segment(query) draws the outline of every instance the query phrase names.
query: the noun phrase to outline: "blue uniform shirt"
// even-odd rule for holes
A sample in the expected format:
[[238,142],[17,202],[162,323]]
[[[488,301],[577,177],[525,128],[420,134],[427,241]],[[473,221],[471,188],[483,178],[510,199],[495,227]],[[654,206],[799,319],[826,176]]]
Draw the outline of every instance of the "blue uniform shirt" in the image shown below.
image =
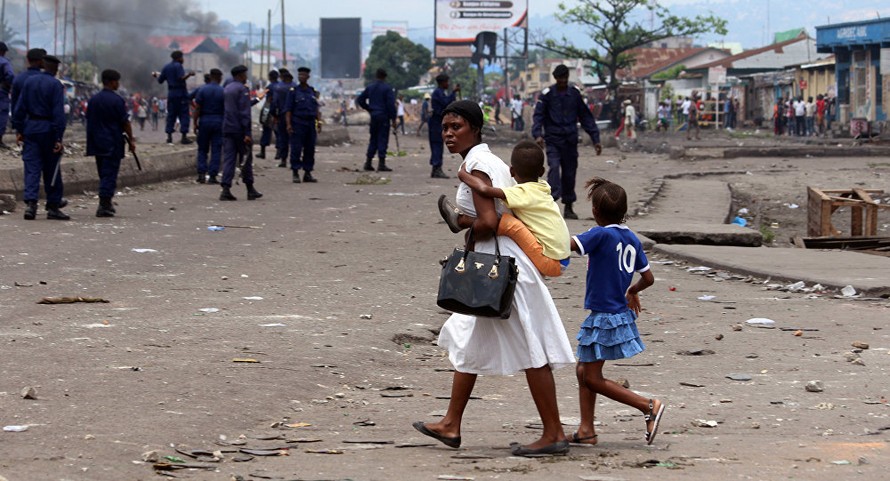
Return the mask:
[[209,118],[222,120],[225,111],[224,90],[219,84],[212,82],[203,86],[198,92],[195,99],[196,103],[201,107],[200,115],[203,120]]
[[223,134],[235,134],[245,136],[251,134],[251,104],[250,93],[247,87],[243,84],[234,80],[224,88],[224,111]]
[[272,114],[277,117],[283,117],[288,108],[287,99],[290,89],[296,85],[294,82],[284,82],[282,81],[277,83],[272,91],[273,92],[272,105]]
[[449,104],[455,101],[456,97],[456,93],[447,94],[447,91],[441,88],[436,88],[431,97],[431,105],[432,109],[429,121],[433,123],[441,124],[444,110]]
[[124,154],[123,128],[128,120],[125,102],[123,98],[115,92],[109,89],[104,89],[89,99],[86,118],[87,122],[87,138],[86,155],[91,156],[122,158]]
[[582,128],[587,132],[594,144],[600,144],[600,136],[598,128],[592,114],[583,99],[580,92],[576,87],[569,85],[565,92],[559,92],[555,84],[542,92],[535,107],[533,118],[532,136],[536,138],[540,137],[549,138],[560,138],[578,134],[577,124],[580,120]]
[[586,279],[585,308],[594,311],[608,313],[622,313],[628,308],[625,295],[631,284],[634,272],[646,272],[650,267],[640,242],[634,233],[626,226],[613,224],[605,227],[597,226],[573,238],[582,255],[588,255],[588,267]]
[[14,110],[13,121],[13,127],[24,135],[52,133],[56,141],[61,142],[66,128],[66,118],[64,112],[64,106],[65,98],[64,89],[60,81],[51,75],[45,73],[38,75],[33,75],[25,82]]
[[289,90],[286,102],[287,110],[291,112],[293,120],[313,120],[317,118],[318,112],[318,102],[315,89],[308,85],[304,88],[298,84]]
[[397,116],[394,93],[392,88],[384,81],[377,80],[366,88],[356,100],[356,104],[369,112],[372,118],[379,118],[384,117],[390,120],[395,120]]
[[27,79],[43,72],[38,68],[28,68],[28,69],[16,76],[12,83],[11,98],[11,107],[14,109],[19,97],[20,97],[21,91]]
[[8,96],[15,77],[15,74],[9,61],[6,57],[0,56],[0,91]]
[[168,87],[168,93],[170,96],[183,95],[187,95],[186,81],[182,79],[186,74],[182,64],[176,61],[173,61],[164,66],[160,74],[157,79],[159,83],[164,83],[166,80]]

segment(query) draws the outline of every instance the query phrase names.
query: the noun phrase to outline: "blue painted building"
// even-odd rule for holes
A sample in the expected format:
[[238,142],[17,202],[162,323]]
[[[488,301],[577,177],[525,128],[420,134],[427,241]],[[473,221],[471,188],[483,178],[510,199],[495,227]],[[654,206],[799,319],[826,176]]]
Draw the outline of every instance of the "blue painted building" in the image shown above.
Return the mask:
[[816,27],[817,48],[819,52],[836,54],[836,81],[840,121],[848,124],[850,118],[865,118],[871,121],[886,121],[890,112],[890,19],[876,19],[864,21],[835,24]]

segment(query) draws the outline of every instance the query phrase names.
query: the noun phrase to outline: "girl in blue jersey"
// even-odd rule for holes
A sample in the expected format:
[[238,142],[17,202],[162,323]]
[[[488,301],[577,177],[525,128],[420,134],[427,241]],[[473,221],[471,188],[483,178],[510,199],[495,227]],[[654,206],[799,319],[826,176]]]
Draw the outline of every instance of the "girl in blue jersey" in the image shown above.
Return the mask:
[[[572,442],[595,445],[598,439],[593,426],[596,395],[600,394],[639,410],[645,415],[647,444],[651,444],[655,437],[661,417],[666,405],[661,400],[645,398],[604,377],[602,372],[605,361],[629,358],[643,351],[645,346],[640,338],[635,322],[641,306],[638,293],[654,284],[654,278],[640,242],[633,232],[623,224],[627,210],[627,194],[621,186],[598,177],[587,181],[588,198],[592,203],[592,213],[598,226],[572,238],[571,249],[589,258],[586,282],[585,307],[591,312],[582,324],[577,338],[579,342],[577,350],[578,362],[576,372],[579,381],[581,421],[578,431],[572,435]],[[635,284],[631,284],[635,272],[640,273],[640,278]]]

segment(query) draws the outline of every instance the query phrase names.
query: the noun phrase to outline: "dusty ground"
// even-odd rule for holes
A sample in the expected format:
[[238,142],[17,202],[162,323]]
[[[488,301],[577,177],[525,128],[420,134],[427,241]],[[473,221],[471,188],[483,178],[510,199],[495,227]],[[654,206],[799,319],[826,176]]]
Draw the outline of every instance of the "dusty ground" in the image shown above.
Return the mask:
[[[0,344],[0,426],[27,425],[25,432],[0,432],[0,475],[9,480],[146,480],[160,477],[142,457],[148,450],[211,468],[173,471],[169,475],[189,480],[270,479],[340,480],[500,479],[511,480],[750,479],[881,480],[890,456],[888,301],[836,300],[833,296],[765,291],[761,280],[737,278],[728,273],[700,273],[670,259],[651,256],[657,283],[642,294],[645,311],[638,322],[648,350],[633,359],[607,366],[608,376],[627,379],[633,389],[665,400],[669,405],[656,443],[645,447],[642,417],[605,398],[597,407],[599,446],[573,448],[569,457],[524,460],[509,456],[508,443],[535,439],[537,416],[522,377],[481,377],[466,416],[461,450],[432,446],[399,447],[428,441],[409,427],[412,421],[433,419],[445,409],[450,383],[449,361],[432,341],[448,314],[435,307],[438,261],[459,242],[439,220],[434,201],[442,193],[452,195],[457,181],[431,181],[425,145],[413,135],[399,139],[408,156],[390,161],[396,169],[387,185],[355,185],[364,156],[364,130],[353,128],[354,145],[319,149],[318,185],[291,185],[289,172],[263,160],[257,187],[267,195],[257,202],[219,203],[217,188],[182,181],[131,190],[117,198],[119,217],[109,220],[92,217],[96,200],[72,196],[72,223],[24,222],[18,214],[0,217]],[[665,156],[608,149],[597,159],[589,147],[582,151],[581,179],[597,174],[625,185],[632,199],[643,199],[653,177],[682,173],[720,173],[733,187],[788,217],[761,209],[762,217],[779,223],[777,241],[805,219],[804,187],[810,183],[887,188],[888,166],[871,159],[794,159],[670,160]],[[583,316],[584,261],[576,258],[566,275],[548,283],[572,339]],[[556,371],[560,409],[569,434],[577,421],[577,391],[572,369]],[[45,296],[102,297],[110,303],[46,305],[36,303]],[[234,462],[242,448],[274,448],[286,455]],[[186,450],[224,451],[221,463],[191,458],[174,450],[179,444]],[[775,319],[775,329],[744,325],[754,316]],[[572,233],[592,227],[590,219],[569,222]],[[808,393],[803,386],[818,379],[825,391]],[[37,400],[22,399],[20,390],[34,386]],[[856,341],[869,343],[869,349],[847,355]],[[495,151],[507,159],[510,145],[496,145]],[[733,373],[751,376],[749,382],[727,379]],[[209,225],[230,225],[220,233],[206,230]],[[801,204],[801,209],[779,208],[784,202]]]

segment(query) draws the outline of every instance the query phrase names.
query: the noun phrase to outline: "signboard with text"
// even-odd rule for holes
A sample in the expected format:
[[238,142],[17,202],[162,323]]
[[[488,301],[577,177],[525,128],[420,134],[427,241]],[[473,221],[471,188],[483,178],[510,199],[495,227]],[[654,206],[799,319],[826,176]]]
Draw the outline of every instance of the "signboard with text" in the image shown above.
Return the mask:
[[[435,57],[468,57],[478,60],[482,58],[492,59],[503,54],[503,46],[498,47],[504,37],[513,38],[514,47],[521,47],[520,56],[524,57],[527,52],[528,0],[435,0]],[[521,40],[515,41],[517,29],[522,30]],[[513,52],[507,56],[517,56]]]

